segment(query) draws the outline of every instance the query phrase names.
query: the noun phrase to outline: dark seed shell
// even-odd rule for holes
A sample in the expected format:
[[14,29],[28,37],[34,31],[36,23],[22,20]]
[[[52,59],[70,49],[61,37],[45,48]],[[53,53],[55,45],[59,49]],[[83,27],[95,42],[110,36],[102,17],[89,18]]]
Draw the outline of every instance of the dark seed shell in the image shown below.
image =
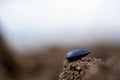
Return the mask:
[[88,50],[77,49],[75,50],[69,51],[66,55],[66,59],[68,59],[70,61],[75,61],[81,59],[83,57],[84,57],[90,53],[90,51]]

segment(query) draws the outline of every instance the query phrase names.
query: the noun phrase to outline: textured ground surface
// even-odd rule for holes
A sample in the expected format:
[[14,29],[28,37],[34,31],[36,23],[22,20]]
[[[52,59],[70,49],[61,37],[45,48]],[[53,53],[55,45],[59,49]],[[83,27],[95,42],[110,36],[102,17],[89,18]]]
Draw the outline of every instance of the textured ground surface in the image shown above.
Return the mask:
[[82,80],[83,77],[87,74],[87,70],[92,66],[103,62],[99,59],[89,57],[85,57],[80,60],[75,61],[71,62],[70,62],[66,59],[64,62],[63,66],[63,70],[60,75],[59,78],[59,80]]

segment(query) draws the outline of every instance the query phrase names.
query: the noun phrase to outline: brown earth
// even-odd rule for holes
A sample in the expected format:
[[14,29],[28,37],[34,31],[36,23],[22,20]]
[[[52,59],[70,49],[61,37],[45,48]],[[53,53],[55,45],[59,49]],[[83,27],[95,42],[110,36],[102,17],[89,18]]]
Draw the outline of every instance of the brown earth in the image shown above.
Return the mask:
[[[80,60],[75,61],[71,62],[70,62],[66,59],[64,62],[63,66],[63,70],[60,75],[59,78],[59,80],[90,80],[88,79],[82,79],[85,78],[83,77],[88,78],[89,74],[86,72],[90,72],[87,70],[90,70],[88,69],[92,67],[90,66],[95,66],[96,65],[104,63],[99,59],[88,57],[84,57]],[[94,68],[92,71],[95,70]]]
[[104,62],[100,59],[93,58],[87,57],[85,57],[80,60],[75,61],[71,62],[70,62],[67,60],[65,60],[63,65],[63,69],[59,76],[59,80],[119,80],[120,78],[120,70],[119,72],[120,68],[120,64],[119,60],[118,62],[116,58],[112,58],[110,59],[106,62]]

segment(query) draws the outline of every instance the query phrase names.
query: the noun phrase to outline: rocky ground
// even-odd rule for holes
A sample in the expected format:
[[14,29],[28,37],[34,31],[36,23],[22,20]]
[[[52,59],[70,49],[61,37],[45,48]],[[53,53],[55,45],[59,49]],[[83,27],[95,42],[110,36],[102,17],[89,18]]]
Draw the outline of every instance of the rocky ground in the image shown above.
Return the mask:
[[[95,65],[102,64],[102,61],[99,59],[89,57],[85,57],[80,60],[78,60],[76,61],[70,62],[66,59],[64,62],[63,66],[63,70],[60,75],[59,78],[59,80],[83,80],[84,76],[89,77],[85,75],[87,75],[87,71],[91,68],[90,67]],[[94,69],[93,70],[94,72]]]
[[80,60],[75,61],[71,62],[69,62],[66,58],[65,62],[64,60],[63,69],[59,76],[59,80],[119,80],[120,78],[120,63],[117,57],[115,58],[108,59],[108,60],[104,62],[100,59],[88,57],[85,57]]

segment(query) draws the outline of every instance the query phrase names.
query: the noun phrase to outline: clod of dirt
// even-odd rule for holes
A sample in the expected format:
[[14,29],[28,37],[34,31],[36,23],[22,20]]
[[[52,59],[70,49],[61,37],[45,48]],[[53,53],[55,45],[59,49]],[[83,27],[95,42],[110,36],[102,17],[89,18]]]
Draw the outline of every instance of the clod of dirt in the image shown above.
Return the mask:
[[80,60],[75,61],[71,62],[69,62],[66,58],[63,65],[63,70],[60,74],[59,76],[59,80],[83,80],[84,76],[87,74],[87,70],[92,66],[97,64],[102,63],[101,59],[98,59],[89,57],[85,57]]

